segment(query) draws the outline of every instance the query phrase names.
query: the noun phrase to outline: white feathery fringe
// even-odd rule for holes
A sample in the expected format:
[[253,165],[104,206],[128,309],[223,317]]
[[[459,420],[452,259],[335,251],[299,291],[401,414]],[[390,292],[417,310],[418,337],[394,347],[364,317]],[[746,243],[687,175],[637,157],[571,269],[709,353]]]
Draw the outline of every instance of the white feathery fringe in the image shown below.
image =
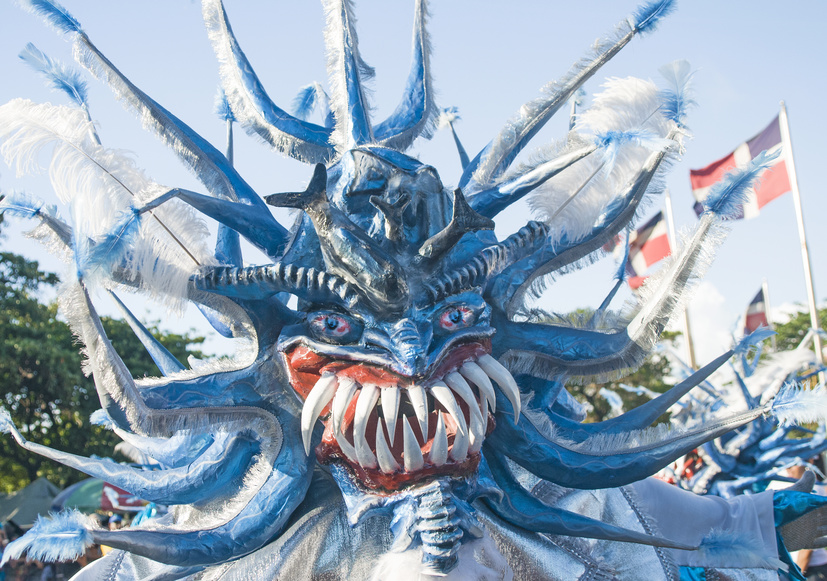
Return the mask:
[[771,414],[775,417],[781,426],[798,425],[810,423],[819,423],[827,421],[827,389],[824,384],[819,385],[812,389],[807,389],[793,381],[782,387],[779,392],[769,405]]
[[544,437],[558,445],[585,455],[602,456],[625,453],[640,453],[705,432],[710,433],[722,426],[730,425],[734,427],[744,421],[759,417],[763,413],[761,409],[749,410],[728,416],[716,418],[708,418],[705,422],[688,426],[677,426],[667,423],[658,424],[654,426],[617,433],[609,433],[599,432],[589,436],[581,441],[568,440],[560,436],[556,427],[544,413],[530,408],[526,408],[522,410],[526,418]]
[[615,32],[609,37],[599,40],[592,46],[590,51],[570,68],[568,72],[561,78],[550,82],[541,89],[541,96],[524,104],[515,116],[508,120],[492,142],[492,146],[485,158],[474,173],[473,178],[481,187],[486,187],[497,177],[497,173],[503,169],[499,167],[501,161],[525,133],[537,117],[555,100],[562,89],[585,71],[594,62],[595,58],[613,46],[619,41],[633,31],[629,22],[624,20],[616,28]]
[[437,128],[441,130],[442,129],[459,120],[460,118],[457,107],[450,107],[448,108],[441,109],[437,118]]
[[222,86],[237,122],[241,124],[249,134],[256,136],[277,150],[290,157],[309,163],[326,162],[327,149],[322,150],[280,129],[267,121],[256,103],[257,99],[267,98],[264,94],[252,96],[246,82],[236,65],[236,58],[232,52],[233,37],[224,19],[221,0],[205,0],[202,6],[203,16],[208,34],[219,63],[219,71]]
[[343,51],[345,34],[350,36],[350,45],[357,66],[360,79],[359,89],[362,101],[368,114],[369,103],[366,97],[364,82],[374,77],[374,71],[362,59],[358,49],[358,38],[355,27],[355,20],[352,0],[322,0],[326,18],[324,36],[327,53],[327,68],[330,86],[331,109],[336,120],[336,124],[331,141],[340,153],[353,145],[349,143],[353,122],[351,112],[348,105],[349,101],[346,73],[344,68],[345,56]]
[[682,240],[679,254],[671,256],[658,272],[649,278],[639,290],[636,299],[626,308],[639,309],[629,325],[627,331],[630,337],[648,351],[653,348],[660,333],[674,314],[679,311],[691,294],[691,290],[703,276],[714,258],[715,251],[725,238],[730,229],[716,217],[704,214],[691,238]]

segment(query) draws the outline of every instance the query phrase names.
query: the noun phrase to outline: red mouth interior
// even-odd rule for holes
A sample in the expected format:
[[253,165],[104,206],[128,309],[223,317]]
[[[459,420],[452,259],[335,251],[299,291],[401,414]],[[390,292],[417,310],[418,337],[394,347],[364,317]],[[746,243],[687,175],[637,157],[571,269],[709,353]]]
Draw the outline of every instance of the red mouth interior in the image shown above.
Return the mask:
[[[403,397],[400,402],[393,444],[385,424],[381,405],[375,405],[368,418],[365,433],[367,442],[375,442],[377,429],[382,429],[390,450],[400,469],[389,474],[377,468],[365,467],[348,459],[334,436],[330,403],[323,410],[320,417],[325,426],[322,442],[316,449],[317,458],[321,463],[340,462],[350,470],[359,484],[372,491],[394,491],[438,475],[464,476],[475,471],[480,459],[479,453],[471,453],[460,463],[450,458],[438,467],[428,460],[434,441],[440,412],[445,426],[449,449],[453,446],[457,430],[456,422],[444,407],[428,392],[428,435],[424,437],[410,401]],[[340,377],[349,377],[360,385],[373,384],[381,388],[406,388],[412,385],[428,386],[427,378],[401,376],[382,368],[357,362],[333,359],[317,353],[305,346],[298,346],[285,354],[293,387],[304,400],[324,372],[334,372]],[[437,379],[456,369],[466,361],[473,360],[490,351],[490,343],[473,342],[457,346],[428,373],[428,377]],[[418,441],[425,463],[422,468],[408,473],[403,467],[403,433],[405,417]],[[354,443],[353,425],[358,396],[358,390],[347,406],[341,430],[349,442]],[[471,413],[466,402],[457,396],[456,400],[468,426]],[[493,415],[487,414],[485,432],[489,433],[494,427]]]

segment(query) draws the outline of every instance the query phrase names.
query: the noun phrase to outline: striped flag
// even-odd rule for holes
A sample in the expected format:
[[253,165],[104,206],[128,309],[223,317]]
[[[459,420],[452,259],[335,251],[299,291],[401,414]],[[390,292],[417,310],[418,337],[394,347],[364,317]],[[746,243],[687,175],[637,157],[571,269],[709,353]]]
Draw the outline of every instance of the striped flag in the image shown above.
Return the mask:
[[[770,153],[782,149],[782,140],[778,116],[763,131],[739,146],[729,155],[701,169],[690,170],[690,179],[693,195],[696,199],[695,210],[699,216],[703,211],[702,203],[708,194],[710,187],[722,179],[727,172],[737,167],[742,168],[761,152],[766,150]],[[774,199],[791,190],[789,178],[783,154],[777,158],[774,165],[765,171],[760,181],[753,189],[743,206],[741,214],[738,218],[752,218],[758,215],[761,208]]]
[[644,273],[651,266],[669,255],[671,251],[667,233],[667,226],[662,212],[659,212],[643,226],[630,234],[629,243],[629,256],[626,269],[629,276],[628,282],[631,288],[635,289],[640,287],[645,279]]
[[744,334],[747,335],[753,332],[761,326],[768,326],[768,321],[766,309],[766,302],[763,287],[753,299],[747,309],[744,318]]

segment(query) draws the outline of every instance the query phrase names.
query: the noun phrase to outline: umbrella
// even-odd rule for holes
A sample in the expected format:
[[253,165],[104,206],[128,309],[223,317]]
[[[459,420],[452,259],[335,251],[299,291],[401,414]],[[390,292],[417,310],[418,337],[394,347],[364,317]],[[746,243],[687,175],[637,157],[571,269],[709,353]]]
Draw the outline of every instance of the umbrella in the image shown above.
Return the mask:
[[89,478],[66,488],[55,497],[51,507],[53,511],[57,511],[74,508],[82,512],[90,514],[98,511],[109,512],[113,511],[122,512],[139,512],[147,502],[119,488],[96,478]]

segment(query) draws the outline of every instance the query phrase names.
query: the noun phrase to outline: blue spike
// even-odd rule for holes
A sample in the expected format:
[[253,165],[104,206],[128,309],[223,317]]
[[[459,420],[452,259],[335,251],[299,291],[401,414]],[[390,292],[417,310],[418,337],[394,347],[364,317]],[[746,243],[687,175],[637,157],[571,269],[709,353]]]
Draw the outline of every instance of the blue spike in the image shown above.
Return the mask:
[[148,330],[133,314],[119,298],[115,293],[108,291],[108,293],[116,303],[119,309],[136,336],[141,342],[163,375],[166,376],[186,369],[184,365],[179,362]]
[[112,419],[107,412],[103,409],[98,409],[91,414],[89,418],[91,424],[100,426],[106,429],[111,430],[117,426],[117,425]]
[[21,6],[35,14],[39,15],[49,24],[62,33],[83,33],[82,29],[78,21],[64,8],[59,4],[51,0],[20,0]]
[[[508,468],[496,452],[484,454],[483,463],[487,463],[491,476],[504,493],[500,498],[488,497],[484,501],[498,516],[506,521],[531,531],[552,534],[627,542],[684,549],[689,549],[693,547],[643,533],[619,527],[573,512],[547,505],[526,491],[513,476]],[[486,466],[481,464],[481,470],[485,470]]]
[[12,419],[10,414],[5,407],[0,407],[0,433],[11,433],[14,427]]
[[639,6],[631,18],[634,27],[637,32],[643,34],[653,31],[657,26],[662,18],[674,11],[676,4],[676,0],[659,0]]
[[745,168],[735,169],[726,174],[722,180],[711,187],[708,197],[703,202],[705,211],[719,215],[726,219],[733,219],[741,213],[743,204],[751,189],[760,178],[764,170],[770,167],[780,154],[780,149],[770,154],[765,150],[753,158]]
[[630,239],[631,227],[627,227],[624,242],[624,254],[613,279],[620,282],[624,282],[628,276],[628,269],[627,269],[630,250]]
[[37,48],[32,43],[28,43],[25,48],[18,56],[36,71],[45,76],[52,88],[64,93],[79,107],[85,107],[87,100],[87,85],[78,72],[67,67],[53,60]]
[[224,88],[219,87],[215,100],[214,111],[217,116],[224,121],[236,122],[236,120],[228,101],[226,94],[223,89]]

